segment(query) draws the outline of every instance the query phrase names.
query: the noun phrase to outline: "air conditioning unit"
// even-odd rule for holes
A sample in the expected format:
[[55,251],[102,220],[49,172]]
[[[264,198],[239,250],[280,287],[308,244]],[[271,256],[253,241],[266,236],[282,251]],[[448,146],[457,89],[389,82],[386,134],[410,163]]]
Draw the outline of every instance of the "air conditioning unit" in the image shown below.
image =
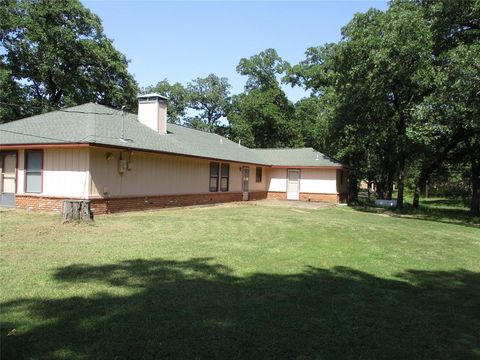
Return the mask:
[[126,160],[120,159],[119,161],[119,165],[118,172],[122,174],[128,170],[128,161]]

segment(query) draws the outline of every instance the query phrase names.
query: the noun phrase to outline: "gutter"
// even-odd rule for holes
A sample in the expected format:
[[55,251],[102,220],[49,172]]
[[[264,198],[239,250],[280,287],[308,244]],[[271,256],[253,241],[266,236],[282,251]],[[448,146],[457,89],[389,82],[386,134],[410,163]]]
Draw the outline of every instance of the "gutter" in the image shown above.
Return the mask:
[[265,163],[250,162],[248,161],[231,160],[223,158],[209,157],[178,153],[132,147],[125,146],[111,145],[96,143],[60,143],[56,144],[46,143],[41,143],[37,144],[24,144],[4,145],[0,145],[0,150],[19,149],[57,148],[83,148],[87,147],[100,148],[105,148],[122,149],[142,152],[176,156],[190,158],[229,162],[232,163],[243,164],[276,168],[300,168],[309,169],[307,168],[316,169],[351,169],[348,167],[343,165],[333,166],[312,166],[290,165],[273,165]]

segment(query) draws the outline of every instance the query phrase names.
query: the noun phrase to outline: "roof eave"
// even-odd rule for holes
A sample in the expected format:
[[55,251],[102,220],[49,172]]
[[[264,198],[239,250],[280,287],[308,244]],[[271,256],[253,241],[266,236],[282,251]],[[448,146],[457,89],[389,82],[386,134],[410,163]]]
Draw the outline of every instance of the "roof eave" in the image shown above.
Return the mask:
[[270,167],[270,165],[262,163],[251,162],[249,161],[231,160],[223,158],[210,157],[206,156],[202,156],[172,152],[140,148],[128,146],[121,146],[105,144],[97,143],[91,143],[90,146],[95,147],[105,148],[124,149],[135,151],[168,155],[200,159],[217,161],[222,162],[236,163],[241,164]]
[[0,145],[0,150],[4,149],[8,150],[9,149],[25,149],[46,148],[68,148],[83,147],[87,147],[91,145],[88,143],[39,143],[35,144],[29,143],[20,143],[16,144]]
[[16,144],[0,145],[0,150],[26,149],[49,148],[73,148],[96,147],[104,148],[123,149],[138,151],[149,153],[153,153],[176,156],[217,161],[221,161],[233,163],[277,168],[322,169],[341,169],[345,168],[348,169],[350,168],[342,164],[334,165],[274,165],[267,163],[247,161],[233,160],[217,157],[202,156],[164,151],[127,146],[113,145],[109,144],[77,142],[75,143],[40,143],[36,144],[28,143],[20,143]]

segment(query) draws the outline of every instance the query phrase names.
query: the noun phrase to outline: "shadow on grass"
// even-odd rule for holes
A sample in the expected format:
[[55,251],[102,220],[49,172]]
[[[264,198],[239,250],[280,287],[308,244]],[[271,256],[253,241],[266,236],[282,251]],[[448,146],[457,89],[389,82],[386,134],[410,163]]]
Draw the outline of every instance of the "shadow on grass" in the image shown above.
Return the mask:
[[373,201],[370,202],[363,198],[360,204],[351,207],[358,211],[408,218],[454,224],[480,228],[480,217],[476,217],[472,216],[464,200],[460,199],[433,199],[423,200],[418,209],[413,208],[412,204],[406,203],[403,209],[391,209],[375,207]]
[[421,203],[425,206],[437,206],[458,207],[467,209],[469,206],[469,199],[461,198],[435,198],[431,199],[423,199]]
[[[158,259],[125,261],[117,264],[95,266],[77,265],[58,269],[54,277],[59,283],[76,283],[80,287],[85,284],[102,283],[110,287],[111,293],[99,293],[94,296],[77,296],[61,299],[23,299],[1,304],[3,316],[9,319],[20,318],[19,322],[2,324],[2,359],[46,358],[131,359],[173,358],[178,359],[280,359],[387,359],[430,359],[473,358],[480,355],[480,274],[462,270],[447,272],[408,271],[398,275],[396,279],[382,279],[354,269],[339,267],[331,269],[307,268],[304,272],[292,275],[256,274],[244,277],[235,276],[224,266],[213,263],[212,259],[194,259],[187,261],[171,261]],[[128,295],[115,295],[115,289],[131,289]],[[12,327],[19,329],[16,335],[4,337]]]

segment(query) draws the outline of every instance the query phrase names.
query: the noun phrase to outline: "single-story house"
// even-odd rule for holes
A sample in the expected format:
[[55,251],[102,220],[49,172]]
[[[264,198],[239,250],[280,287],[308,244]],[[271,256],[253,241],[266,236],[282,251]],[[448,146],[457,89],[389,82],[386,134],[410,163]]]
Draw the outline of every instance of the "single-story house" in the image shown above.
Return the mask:
[[168,123],[166,113],[166,98],[156,94],[140,95],[138,115],[91,103],[51,112],[0,125],[0,205],[27,209],[60,211],[64,199],[89,199],[94,214],[198,204],[271,198],[310,201],[346,202],[347,189],[345,169],[341,164],[310,148],[292,149],[250,149],[219,135]]

